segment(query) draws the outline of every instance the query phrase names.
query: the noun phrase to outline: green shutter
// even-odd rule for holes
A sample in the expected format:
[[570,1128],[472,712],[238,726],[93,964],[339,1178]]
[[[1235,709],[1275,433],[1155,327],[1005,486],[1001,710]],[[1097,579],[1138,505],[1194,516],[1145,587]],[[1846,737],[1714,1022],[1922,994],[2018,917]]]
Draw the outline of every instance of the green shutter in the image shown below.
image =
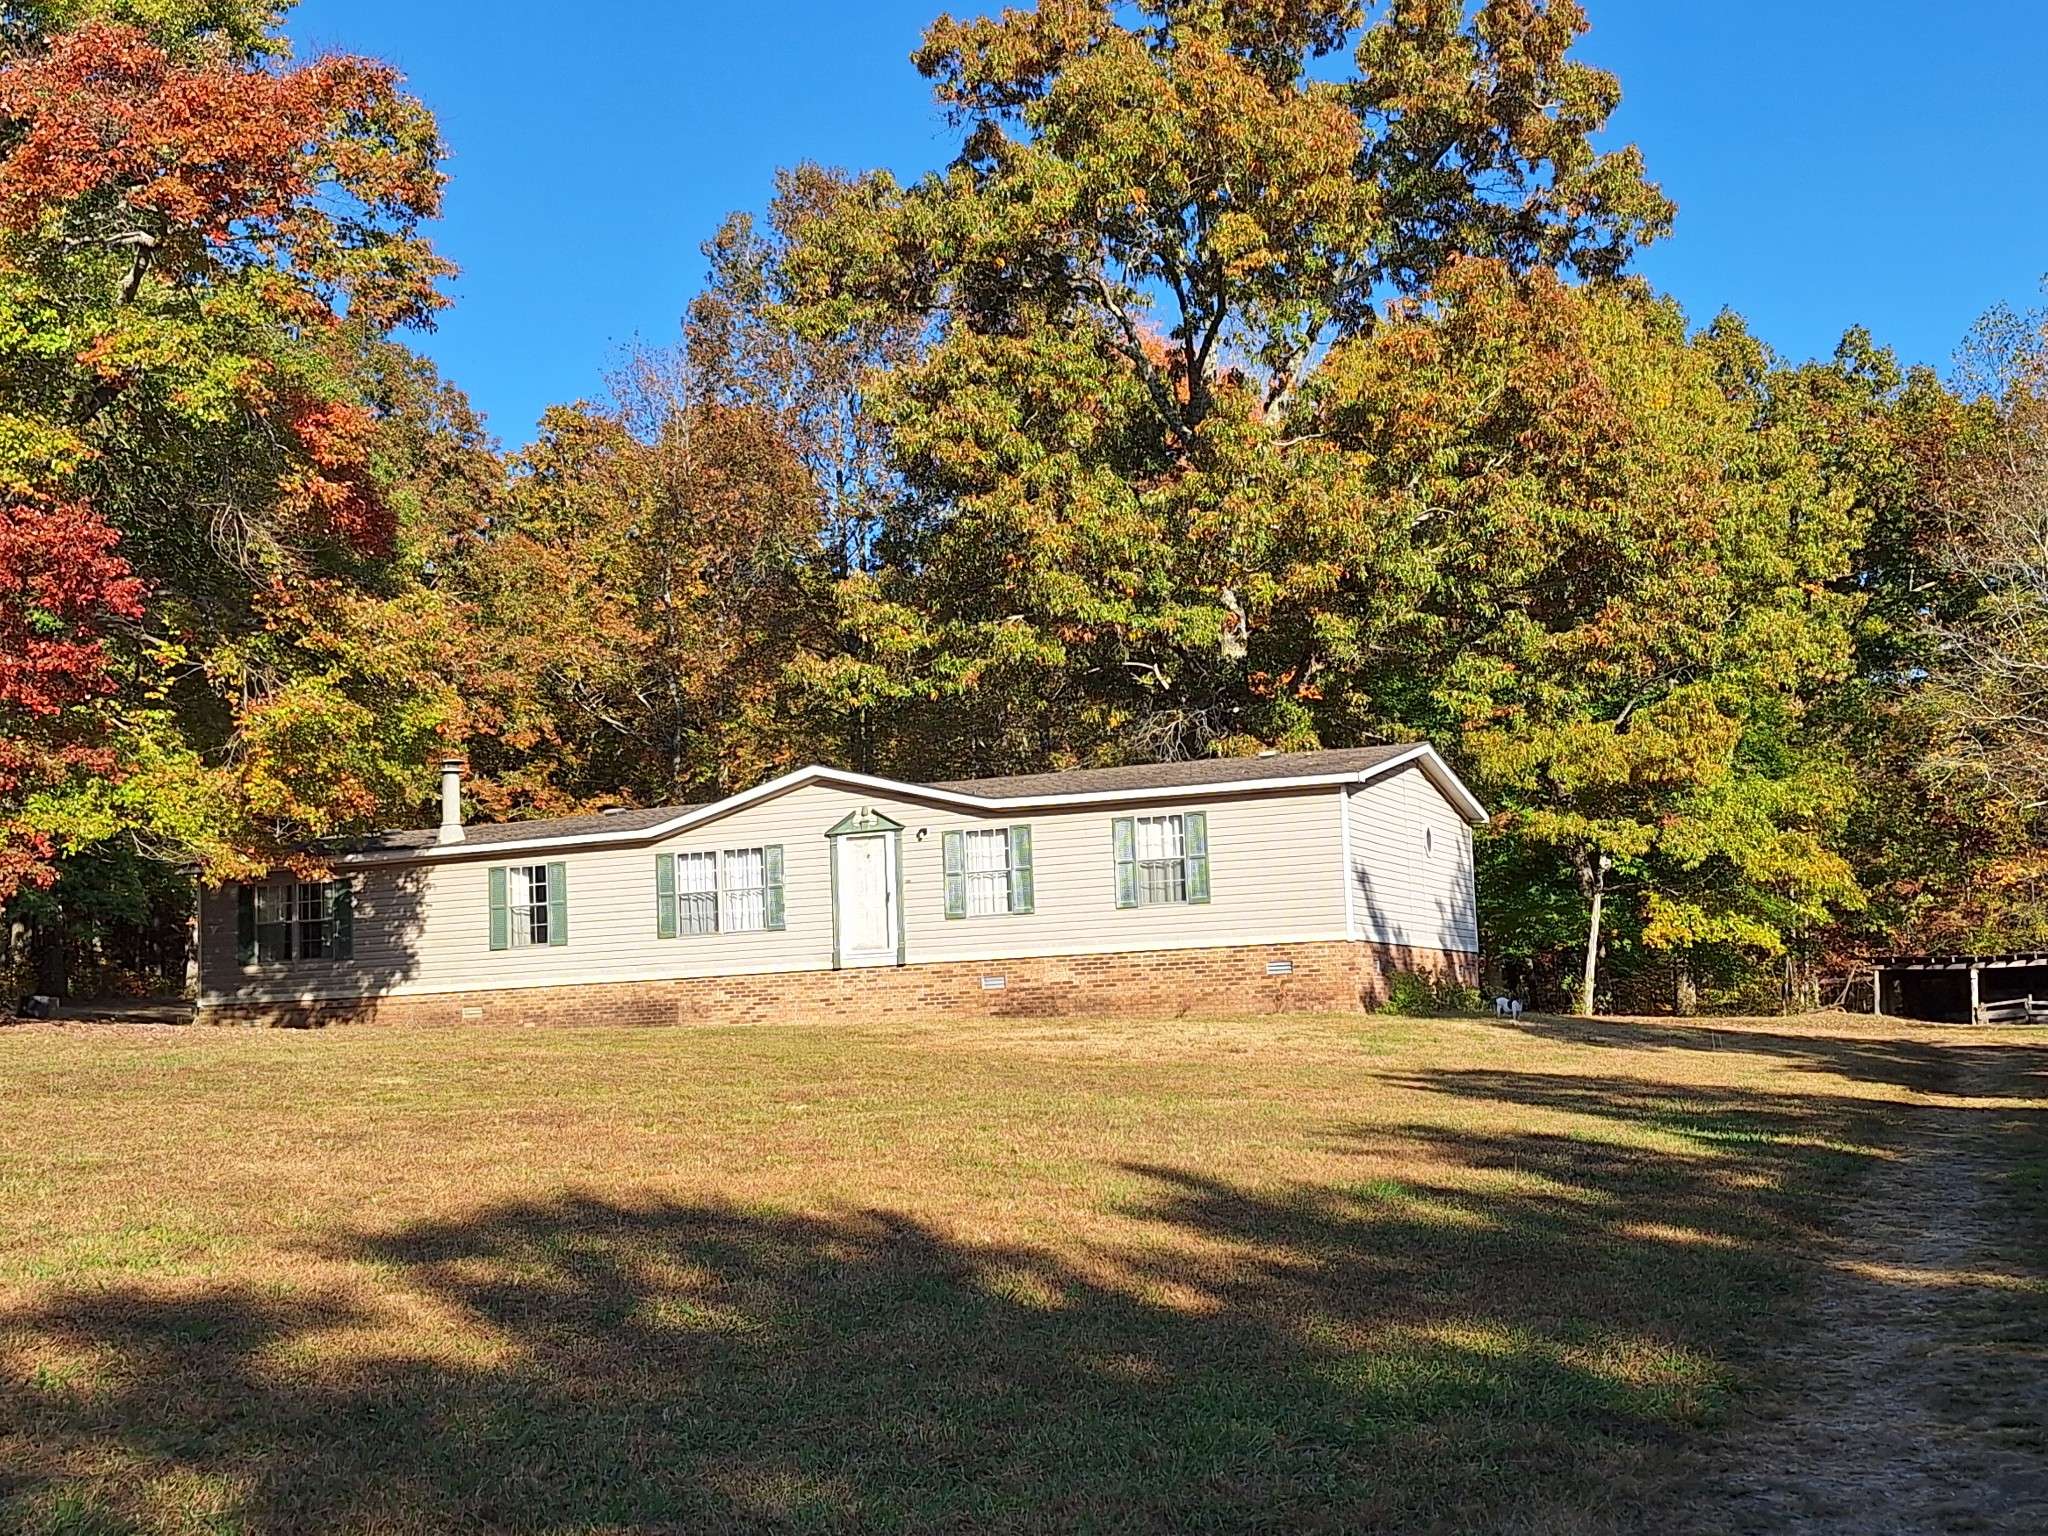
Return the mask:
[[246,967],[255,963],[257,950],[256,927],[256,892],[254,887],[244,884],[237,890],[237,963]]
[[1136,908],[1139,904],[1139,886],[1135,847],[1135,826],[1133,818],[1116,818],[1113,824],[1113,842],[1115,862],[1116,900],[1118,908]]
[[547,865],[549,905],[549,947],[563,947],[569,943],[566,890],[566,865],[558,861]]
[[331,923],[331,952],[334,959],[349,962],[354,958],[353,935],[353,892],[351,882],[338,880],[328,887],[328,898]]
[[679,928],[676,888],[676,867],[674,855],[662,854],[656,857],[656,922],[658,939],[669,940],[677,937]]
[[943,858],[945,917],[949,920],[965,919],[967,915],[967,887],[965,833],[957,829],[943,833]]
[[1186,900],[1192,904],[1208,904],[1210,900],[1210,868],[1206,813],[1186,813],[1183,818],[1183,845],[1185,868]]
[[492,951],[501,951],[510,949],[510,924],[508,894],[508,870],[503,867],[493,867],[488,871],[489,891],[489,940]]
[[1010,880],[1010,909],[1013,914],[1031,914],[1035,909],[1035,885],[1033,869],[1031,828],[1026,824],[1009,828]]
[[770,931],[784,931],[786,926],[785,873],[784,849],[780,844],[763,847],[763,856],[765,928]]

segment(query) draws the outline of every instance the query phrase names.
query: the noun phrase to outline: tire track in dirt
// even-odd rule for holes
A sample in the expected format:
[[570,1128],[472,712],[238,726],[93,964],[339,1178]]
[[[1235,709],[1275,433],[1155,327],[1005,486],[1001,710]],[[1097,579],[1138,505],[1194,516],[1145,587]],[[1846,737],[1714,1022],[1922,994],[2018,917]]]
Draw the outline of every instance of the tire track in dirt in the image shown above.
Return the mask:
[[2039,1332],[2041,1308],[2027,1293],[2040,1282],[2017,1259],[1993,1188],[2010,1154],[1999,1138],[1997,1097],[2009,1076],[1991,1050],[1958,1049],[1961,1082],[1920,1111],[1926,1126],[1898,1157],[1874,1173],[1842,1224],[1797,1336],[1769,1359],[1767,1377],[1789,1385],[1763,1403],[1723,1441],[1677,1525],[1692,1536],[1933,1536],[2048,1532],[2048,1343]]

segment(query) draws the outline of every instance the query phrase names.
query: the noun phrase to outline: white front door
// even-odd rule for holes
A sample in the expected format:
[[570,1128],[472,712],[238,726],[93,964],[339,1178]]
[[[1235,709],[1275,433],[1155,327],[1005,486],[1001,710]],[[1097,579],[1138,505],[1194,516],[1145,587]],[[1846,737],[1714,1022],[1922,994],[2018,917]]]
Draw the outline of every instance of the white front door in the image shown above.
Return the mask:
[[888,834],[844,836],[838,839],[837,902],[841,959],[844,964],[895,963],[898,951],[897,920],[892,840]]

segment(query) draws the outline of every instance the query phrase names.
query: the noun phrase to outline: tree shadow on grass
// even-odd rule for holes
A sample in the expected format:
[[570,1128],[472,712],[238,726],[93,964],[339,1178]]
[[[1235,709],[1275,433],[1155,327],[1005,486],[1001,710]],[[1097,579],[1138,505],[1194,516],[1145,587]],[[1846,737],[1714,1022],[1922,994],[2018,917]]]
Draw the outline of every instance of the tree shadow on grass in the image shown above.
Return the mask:
[[[2043,1032],[2041,1044],[1968,1045],[1969,1027],[1956,1025],[1953,1040],[1912,1039],[1863,1033],[1834,1035],[1716,1026],[1711,1023],[1685,1024],[1527,1015],[1515,1022],[1486,1020],[1488,1026],[1554,1043],[1631,1050],[1663,1050],[1760,1055],[1786,1061],[1797,1070],[1925,1092],[1973,1092],[1970,1078],[1996,1080],[2000,1095],[2048,1099],[2048,1032]],[[1876,1020],[1916,1031],[1932,1027],[1903,1021]],[[1991,1070],[1973,1074],[1980,1065]]]
[[[5,1513],[26,1530],[159,1529],[166,1487],[214,1498],[213,1529],[273,1532],[518,1530],[1399,1531],[1635,1529],[1687,1430],[1716,1419],[1733,1384],[1728,1349],[1794,1284],[1798,1218],[1770,1192],[1813,1171],[1814,1125],[1777,1100],[1723,1094],[1718,1112],[1755,1116],[1760,1135],[1700,1153],[1525,1133],[1360,1126],[1339,1138],[1431,1171],[1411,1179],[1251,1189],[1174,1167],[1144,1167],[1113,1249],[981,1246],[884,1210],[803,1215],[577,1196],[352,1237],[330,1255],[364,1266],[376,1292],[280,1295],[243,1285],[176,1297],[135,1289],[64,1295],[0,1321],[9,1391],[0,1450],[25,1483]],[[1539,1092],[1581,1103],[1598,1082],[1501,1076],[1482,1090],[1513,1103]],[[379,1335],[394,1306],[454,1322]],[[88,1360],[88,1375],[37,1378],[30,1358]],[[1440,1092],[1482,1091],[1453,1075]]]

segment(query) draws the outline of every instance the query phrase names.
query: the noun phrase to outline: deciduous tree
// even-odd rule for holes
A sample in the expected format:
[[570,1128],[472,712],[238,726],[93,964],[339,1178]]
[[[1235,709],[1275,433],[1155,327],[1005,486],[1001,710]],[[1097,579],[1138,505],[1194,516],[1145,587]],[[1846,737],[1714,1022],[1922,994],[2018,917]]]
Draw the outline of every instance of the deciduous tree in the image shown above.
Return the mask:
[[771,408],[703,397],[684,357],[649,352],[634,360],[617,381],[608,406],[554,410],[520,461],[499,516],[453,573],[454,589],[476,605],[480,664],[472,701],[481,800],[499,814],[567,810],[594,800],[664,804],[733,792],[793,764],[783,679],[808,631],[830,613],[834,572],[825,555],[819,487]]
[[383,64],[337,56],[294,65],[273,29],[281,6],[136,1],[12,7],[0,50],[0,482],[12,495],[90,507],[149,593],[109,643],[118,650],[113,774],[77,797],[45,803],[37,836],[75,847],[126,832],[221,872],[265,862],[309,837],[364,824],[413,798],[434,734],[455,722],[446,683],[394,662],[386,643],[422,605],[388,472],[390,424],[367,361],[391,330],[430,321],[447,267],[418,232],[440,200],[439,142],[432,120]]
[[83,776],[108,773],[114,764],[100,705],[113,690],[103,636],[109,622],[141,617],[144,588],[113,550],[118,536],[86,507],[19,499],[0,506],[0,904],[9,901],[24,884],[46,886],[54,879],[52,840],[33,815],[33,798],[62,792]]
[[[1565,58],[1584,21],[1573,4],[1489,3],[1467,20],[1451,5],[1048,3],[988,19],[936,22],[916,60],[966,137],[955,165],[906,189],[881,173],[856,179],[781,231],[786,324],[809,337],[888,329],[916,342],[865,386],[900,482],[876,542],[877,570],[850,593],[849,629],[863,638],[820,677],[838,699],[895,722],[877,760],[934,772],[1309,743],[1325,718],[1353,736],[1376,723],[1340,683],[1385,646],[1416,578],[1404,530],[1376,515],[1361,464],[1303,429],[1297,404],[1334,346],[1374,330],[1379,298],[1428,286],[1448,260],[1477,251],[1516,266],[1554,258],[1607,274],[1667,222],[1670,210],[1629,153],[1603,157],[1589,143],[1619,99],[1609,78]],[[1349,51],[1360,73],[1334,80],[1328,61]]]

